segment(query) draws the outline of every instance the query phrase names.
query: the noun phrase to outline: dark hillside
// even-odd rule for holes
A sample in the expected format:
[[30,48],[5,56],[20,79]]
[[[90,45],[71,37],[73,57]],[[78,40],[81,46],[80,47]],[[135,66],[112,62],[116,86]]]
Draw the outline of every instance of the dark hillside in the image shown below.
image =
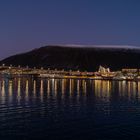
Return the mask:
[[113,48],[115,49],[107,48],[98,48],[94,47],[90,48],[82,47],[75,47],[55,46],[45,46],[47,47],[42,47],[38,49],[33,50],[29,52],[12,56],[0,61],[1,64],[4,63],[7,65],[11,64],[16,66],[20,65],[23,66],[38,67],[42,67],[54,69],[56,68],[59,69],[64,69],[68,70],[68,69],[94,71],[98,69],[99,65],[109,67],[113,70],[118,70],[122,68],[140,68],[140,49],[129,49]]

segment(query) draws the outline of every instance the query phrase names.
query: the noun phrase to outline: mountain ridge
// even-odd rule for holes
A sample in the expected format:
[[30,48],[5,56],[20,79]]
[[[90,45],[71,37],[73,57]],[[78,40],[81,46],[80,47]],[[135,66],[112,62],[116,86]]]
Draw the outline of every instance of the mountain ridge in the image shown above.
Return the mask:
[[11,64],[16,66],[20,65],[22,66],[37,67],[41,67],[53,69],[61,69],[70,70],[68,69],[77,70],[96,71],[100,65],[107,67],[109,67],[113,70],[119,70],[123,68],[140,68],[140,63],[139,65],[138,60],[140,60],[140,48],[136,47],[117,48],[103,47],[97,47],[97,45],[92,47],[88,47],[90,46],[88,45],[84,47],[77,47],[73,45],[66,45],[68,46],[60,45],[47,45],[49,46],[45,46],[38,48],[36,48],[28,52],[17,54],[9,57],[0,61],[0,64],[4,64],[9,65]]

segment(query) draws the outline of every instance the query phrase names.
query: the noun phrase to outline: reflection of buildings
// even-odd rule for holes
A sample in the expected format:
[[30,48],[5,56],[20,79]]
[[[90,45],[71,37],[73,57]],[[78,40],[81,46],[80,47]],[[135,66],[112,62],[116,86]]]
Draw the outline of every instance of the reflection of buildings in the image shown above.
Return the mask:
[[36,96],[36,80],[33,80],[33,95]]
[[50,80],[48,80],[47,83],[47,95],[50,96]]
[[87,85],[86,80],[83,80],[82,83],[83,93],[86,94],[87,90]]
[[66,87],[67,87],[66,83],[66,79],[62,79],[61,84],[60,82],[61,86],[61,89],[62,97],[64,97],[64,95],[66,92]]
[[110,113],[111,100],[113,92],[112,89],[113,88],[112,85],[111,81],[103,80],[95,80],[94,83],[94,87],[95,101],[95,105],[96,109],[98,109],[102,111],[103,112],[105,113],[103,114],[109,115]]
[[136,99],[140,100],[140,82],[126,81],[118,81],[98,80],[86,80],[66,79],[42,79],[34,80],[18,78],[15,80],[8,80],[8,81],[4,79],[0,82],[0,88],[1,86],[0,93],[0,97],[1,95],[0,102],[6,103],[4,102],[9,100],[9,104],[10,103],[15,100],[20,104],[21,101],[25,101],[27,103],[31,100],[35,101],[37,99],[43,102],[47,100],[58,100],[60,99],[65,101],[67,97],[67,101],[77,102],[78,104],[82,102],[86,103],[87,100],[90,96],[90,94],[93,94],[95,99],[98,101],[104,101],[102,102],[107,103],[111,102],[112,98],[124,98],[130,100],[136,100]]
[[27,98],[28,98],[29,92],[29,82],[30,81],[26,80],[25,93]]
[[74,92],[74,79],[70,79],[69,82],[69,91],[71,97]]
[[11,80],[9,80],[9,91],[8,89],[9,95],[9,102],[11,102],[13,97],[12,92],[13,94],[12,90],[13,92],[13,84]]
[[5,83],[4,79],[1,83],[1,88],[2,86],[1,91],[1,103],[4,104],[5,104],[5,97],[6,99],[5,94]]
[[111,92],[111,82],[109,81],[99,80],[95,80],[95,84],[94,82],[95,86],[95,96],[100,98],[104,100],[105,101],[109,101]]
[[40,86],[40,98],[42,102],[43,100],[44,88],[44,84],[42,79],[41,81]]
[[128,82],[124,81],[123,82],[119,82],[119,95],[124,98],[128,97],[127,98],[128,100],[135,99],[139,96],[140,96],[140,92],[138,91],[140,91],[139,82],[127,81]]

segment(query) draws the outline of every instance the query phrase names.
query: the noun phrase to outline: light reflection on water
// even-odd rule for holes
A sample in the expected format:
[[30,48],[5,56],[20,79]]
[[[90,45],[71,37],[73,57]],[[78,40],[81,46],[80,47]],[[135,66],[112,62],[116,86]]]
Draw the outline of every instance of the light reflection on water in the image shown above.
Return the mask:
[[[140,88],[140,82],[126,81],[113,81],[95,80],[53,79],[40,79],[26,78],[15,78],[11,80],[5,79],[1,79],[0,82],[0,135],[7,138],[14,139],[21,136],[25,139],[26,138],[35,138],[33,137],[44,138],[42,137],[56,139],[59,137],[62,139],[70,138],[74,139],[81,138],[87,138],[87,134],[90,138],[105,139],[118,139],[124,138],[124,136],[134,137],[139,138],[137,134],[140,129]],[[123,131],[123,134],[119,131]]]
[[29,79],[20,78],[16,78],[13,80],[2,79],[0,83],[0,94],[1,98],[0,99],[0,103],[3,104],[6,102],[10,105],[10,104],[15,103],[15,96],[18,102],[23,102],[23,101],[28,104],[31,97],[34,101],[37,97],[40,101],[41,102],[45,102],[43,101],[45,97],[49,100],[51,97],[55,100],[57,100],[58,95],[63,101],[63,99],[68,98],[72,100],[72,98],[76,98],[77,103],[81,95],[83,99],[86,100],[87,96],[92,94],[94,96],[94,100],[97,100],[109,103],[113,95],[117,93],[116,97],[117,96],[121,98],[125,97],[125,99],[129,100],[133,99],[138,100],[140,100],[140,82],[126,81],[109,81],[97,80],[93,81],[89,80],[80,80],[68,79],[70,80],[62,79],[43,79],[39,80]]

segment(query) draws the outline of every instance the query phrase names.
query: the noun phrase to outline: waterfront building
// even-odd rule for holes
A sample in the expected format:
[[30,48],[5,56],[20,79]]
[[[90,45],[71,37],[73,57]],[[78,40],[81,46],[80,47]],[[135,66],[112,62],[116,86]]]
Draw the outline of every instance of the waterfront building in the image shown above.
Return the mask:
[[136,73],[140,70],[137,69],[133,69],[126,68],[122,69],[122,72],[125,73]]

